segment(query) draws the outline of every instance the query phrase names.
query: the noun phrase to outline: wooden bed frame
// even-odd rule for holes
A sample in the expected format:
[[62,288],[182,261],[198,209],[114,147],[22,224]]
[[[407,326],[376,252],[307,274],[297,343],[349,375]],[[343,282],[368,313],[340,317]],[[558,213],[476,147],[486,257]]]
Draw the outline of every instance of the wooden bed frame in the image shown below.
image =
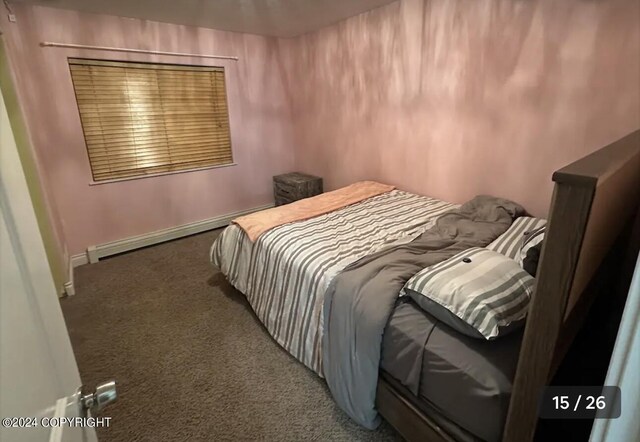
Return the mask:
[[[584,321],[597,291],[590,288],[590,283],[597,274],[603,260],[632,217],[638,212],[640,197],[640,129],[621,139],[553,173],[555,187],[551,204],[547,231],[540,262],[536,288],[530,307],[512,390],[511,400],[503,434],[503,442],[525,442],[533,439],[537,421],[538,401],[543,388],[551,379]],[[380,376],[376,404],[379,413],[409,441],[453,441],[451,436],[416,406],[415,399],[400,391],[384,376]]]

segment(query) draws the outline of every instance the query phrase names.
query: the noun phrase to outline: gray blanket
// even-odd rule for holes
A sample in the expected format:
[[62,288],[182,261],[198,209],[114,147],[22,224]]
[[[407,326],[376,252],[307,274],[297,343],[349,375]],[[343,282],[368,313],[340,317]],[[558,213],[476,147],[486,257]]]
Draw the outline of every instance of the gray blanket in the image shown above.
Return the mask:
[[323,346],[323,363],[326,380],[334,398],[340,407],[357,422],[367,428],[375,429],[380,421],[374,406],[378,377],[383,332],[401,290],[406,281],[423,268],[438,263],[470,247],[484,247],[508,229],[514,218],[524,212],[521,206],[510,201],[488,196],[478,196],[461,206],[442,215],[434,226],[411,243],[390,248],[363,258],[349,266],[334,278],[325,295],[324,307],[325,319]]

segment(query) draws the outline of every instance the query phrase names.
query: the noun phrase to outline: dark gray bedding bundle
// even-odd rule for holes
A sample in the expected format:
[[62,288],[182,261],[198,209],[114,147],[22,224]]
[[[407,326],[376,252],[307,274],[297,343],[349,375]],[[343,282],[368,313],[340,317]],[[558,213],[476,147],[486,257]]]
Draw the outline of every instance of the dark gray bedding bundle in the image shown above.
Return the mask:
[[486,246],[508,229],[514,218],[525,213],[522,207],[508,200],[487,196],[478,196],[461,206],[441,216],[432,228],[410,243],[393,247],[365,257],[349,266],[334,278],[325,295],[324,304],[325,319],[323,343],[323,363],[326,380],[337,404],[357,422],[370,429],[376,428],[380,421],[374,406],[381,355],[381,347],[384,330],[401,291],[407,281],[423,269],[446,260],[467,249]]
[[381,356],[381,377],[394,381],[393,385],[404,387],[408,399],[414,397],[413,404],[457,440],[463,442],[482,441],[499,441],[506,418],[522,337],[522,328],[496,340],[477,339],[462,334],[423,310],[407,296],[399,300],[384,331]]

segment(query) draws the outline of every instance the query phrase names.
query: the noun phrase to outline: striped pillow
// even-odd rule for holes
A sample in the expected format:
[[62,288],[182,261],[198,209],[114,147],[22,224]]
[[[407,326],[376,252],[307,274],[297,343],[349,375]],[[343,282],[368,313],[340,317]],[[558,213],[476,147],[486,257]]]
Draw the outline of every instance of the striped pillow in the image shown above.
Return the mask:
[[426,268],[414,275],[404,286],[403,294],[410,296],[421,308],[460,332],[473,337],[488,339],[493,339],[508,333],[521,325],[526,315],[535,280],[514,261],[499,253],[482,248],[471,248],[435,265]]
[[506,231],[490,244],[486,248],[502,254],[514,260],[518,260],[520,256],[520,252],[526,235],[531,232],[541,227],[546,225],[546,220],[532,217],[518,217]]
[[546,229],[546,224],[540,227],[525,233],[522,245],[519,252],[518,261],[522,267],[525,260],[530,249],[535,247],[543,242]]

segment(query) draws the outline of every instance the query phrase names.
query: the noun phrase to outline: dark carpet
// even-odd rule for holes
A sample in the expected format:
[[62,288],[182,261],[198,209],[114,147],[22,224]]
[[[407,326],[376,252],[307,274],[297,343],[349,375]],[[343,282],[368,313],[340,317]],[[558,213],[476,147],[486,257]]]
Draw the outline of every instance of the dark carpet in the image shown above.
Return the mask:
[[62,307],[83,382],[89,386],[112,378],[118,381],[118,400],[101,414],[112,417],[110,427],[97,429],[100,441],[262,440],[269,441],[335,440],[342,441],[400,440],[397,434],[386,422],[376,431],[368,431],[353,423],[334,403],[324,381],[297,361],[271,339],[245,300],[208,261],[208,249],[220,231],[213,231],[121,255],[76,269],[76,296],[61,300]]

